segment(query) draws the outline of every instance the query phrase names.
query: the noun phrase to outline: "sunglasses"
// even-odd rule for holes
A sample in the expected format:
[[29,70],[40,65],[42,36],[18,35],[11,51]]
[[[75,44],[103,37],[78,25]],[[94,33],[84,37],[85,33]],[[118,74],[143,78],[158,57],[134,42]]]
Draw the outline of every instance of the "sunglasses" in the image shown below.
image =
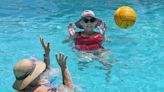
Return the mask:
[[96,21],[96,19],[94,18],[89,19],[85,18],[83,18],[83,21],[86,23],[91,22],[92,23]]

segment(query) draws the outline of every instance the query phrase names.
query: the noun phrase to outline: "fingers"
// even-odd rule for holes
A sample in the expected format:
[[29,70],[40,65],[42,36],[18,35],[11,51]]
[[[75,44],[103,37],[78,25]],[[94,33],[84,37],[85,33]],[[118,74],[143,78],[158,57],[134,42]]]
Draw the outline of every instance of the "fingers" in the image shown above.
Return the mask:
[[60,54],[60,58],[63,62],[64,60],[64,54],[60,53],[59,56]]
[[56,59],[60,61],[66,61],[67,58],[68,57],[61,53],[57,54],[56,55]]
[[70,22],[68,26],[68,28],[71,28],[73,26],[71,22]]
[[46,45],[44,42],[44,40],[42,36],[40,36],[40,41],[42,45],[43,48],[46,49],[50,48],[50,43],[49,41]]
[[65,54],[60,53],[58,54],[56,54],[56,58],[57,62],[62,69],[65,68],[66,68],[66,64],[67,56],[63,55]]
[[63,54],[59,53],[59,59],[61,60],[62,55]]
[[62,53],[61,59],[64,60],[64,55]]
[[65,64],[66,62],[67,58],[68,57],[63,54],[61,54],[61,59]]
[[102,25],[102,27],[105,27],[105,22],[103,22]]
[[70,22],[68,26],[68,30],[71,36],[73,36],[75,33],[76,28],[75,28],[71,22]]
[[106,23],[104,22],[102,22],[102,28],[101,28],[103,32],[103,34],[106,29]]
[[40,43],[42,40],[42,36],[40,36]]
[[67,56],[65,56],[64,61],[65,63],[67,59]]
[[58,54],[54,55],[56,56],[56,60],[59,61]]
[[42,36],[40,36],[40,41],[43,47],[44,49],[45,47],[45,45],[44,40]]
[[103,27],[106,28],[107,27],[105,22],[103,22]]
[[69,26],[72,26],[72,23],[70,21]]
[[102,25],[104,25],[104,22],[102,22]]
[[47,45],[48,48],[50,48],[50,42],[48,42]]
[[107,28],[105,21],[104,23],[104,27]]
[[60,53],[55,55],[57,56],[56,57],[57,61],[61,61],[63,57],[64,56]]
[[72,23],[69,23],[68,28],[69,29],[75,30],[75,28]]
[[104,22],[105,27],[106,26],[106,22]]
[[42,44],[43,40],[42,36],[40,36],[40,37],[40,41]]

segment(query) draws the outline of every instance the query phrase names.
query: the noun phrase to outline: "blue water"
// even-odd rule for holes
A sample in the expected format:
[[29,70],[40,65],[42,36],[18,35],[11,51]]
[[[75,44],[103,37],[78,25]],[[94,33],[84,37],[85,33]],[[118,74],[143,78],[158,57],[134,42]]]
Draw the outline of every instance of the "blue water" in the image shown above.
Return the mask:
[[[31,56],[37,57],[38,59],[43,60],[42,53],[43,55],[43,50],[40,44],[39,40],[39,36],[42,35],[46,41],[51,41],[51,67],[59,68],[55,60],[55,54],[58,52],[62,52],[68,55],[68,66],[73,79],[74,85],[75,83],[76,92],[164,92],[164,85],[163,87],[164,80],[164,35],[164,16],[164,1],[160,0],[92,0],[27,0],[0,0],[0,68],[0,92],[14,92],[12,85],[15,79],[13,73],[13,67],[16,62],[24,58],[28,58]],[[97,61],[89,62],[78,62],[77,56],[76,52],[72,51],[71,47],[71,43],[65,44],[61,43],[64,38],[68,35],[67,26],[69,22],[76,22],[80,17],[81,12],[86,9],[90,9],[94,11],[98,17],[107,23],[108,28],[106,34],[110,39],[112,43],[104,43],[104,47],[111,50],[111,54],[109,54],[109,57],[111,64],[107,64],[105,65]],[[131,7],[136,11],[137,15],[137,20],[135,25],[131,28],[124,30],[119,28],[115,25],[113,17],[115,9],[123,5],[127,5]],[[62,83],[60,75],[57,84]]]

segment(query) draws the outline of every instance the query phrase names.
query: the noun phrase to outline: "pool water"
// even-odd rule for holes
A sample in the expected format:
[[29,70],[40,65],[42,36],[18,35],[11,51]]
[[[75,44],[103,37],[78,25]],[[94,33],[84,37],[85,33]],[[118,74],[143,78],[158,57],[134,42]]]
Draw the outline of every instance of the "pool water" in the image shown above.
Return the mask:
[[[61,52],[68,56],[68,60],[67,64],[69,68],[75,87],[76,92],[164,92],[164,85],[163,87],[164,80],[164,35],[164,16],[164,1],[160,0],[131,0],[133,1],[125,0],[58,0],[0,0],[0,47],[0,92],[15,92],[12,86],[15,79],[13,73],[13,67],[16,62],[24,58],[28,58],[32,56],[36,57],[41,60],[43,60],[43,50],[39,41],[39,36],[42,35],[46,41],[51,41],[51,67],[56,68],[60,68],[57,64],[55,59],[55,55],[57,52]],[[89,62],[85,59],[83,62],[79,62],[77,56],[77,52],[72,50],[71,43],[65,44],[61,43],[68,34],[67,27],[69,22],[76,22],[80,17],[82,11],[88,9],[92,9],[96,14],[96,16],[100,18],[107,23],[108,28],[106,32],[107,36],[110,38],[111,42],[103,44],[105,48],[110,49],[111,53],[108,55],[109,59],[109,64],[104,64],[95,60],[96,61]],[[137,15],[137,20],[135,24],[132,28],[126,29],[120,29],[114,22],[113,16],[115,11],[119,6],[127,5],[131,7],[136,11]],[[56,82],[57,84],[62,83],[60,74]]]

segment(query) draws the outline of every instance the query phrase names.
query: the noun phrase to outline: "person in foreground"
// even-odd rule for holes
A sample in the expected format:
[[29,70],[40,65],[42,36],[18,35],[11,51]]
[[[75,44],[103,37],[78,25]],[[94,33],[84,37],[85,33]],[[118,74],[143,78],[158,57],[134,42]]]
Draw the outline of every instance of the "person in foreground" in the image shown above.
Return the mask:
[[45,40],[41,37],[40,36],[40,41],[45,52],[44,57],[44,62],[40,61],[38,61],[31,59],[24,59],[20,61],[15,64],[14,69],[13,69],[16,80],[13,85],[13,88],[19,92],[73,92],[74,90],[73,83],[68,69],[66,64],[67,60],[67,56],[64,56],[62,53],[56,54],[56,58],[57,62],[59,65],[61,69],[63,82],[60,86],[56,87],[50,87],[49,84],[50,82],[46,79],[41,78],[42,75],[49,70],[50,70],[50,59],[49,55],[50,51],[50,43],[45,44],[44,41]]

